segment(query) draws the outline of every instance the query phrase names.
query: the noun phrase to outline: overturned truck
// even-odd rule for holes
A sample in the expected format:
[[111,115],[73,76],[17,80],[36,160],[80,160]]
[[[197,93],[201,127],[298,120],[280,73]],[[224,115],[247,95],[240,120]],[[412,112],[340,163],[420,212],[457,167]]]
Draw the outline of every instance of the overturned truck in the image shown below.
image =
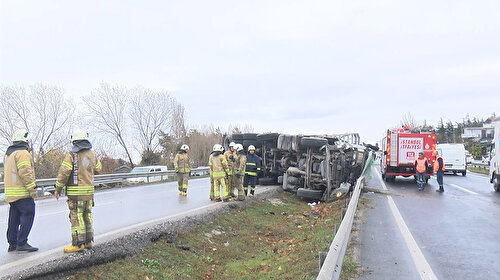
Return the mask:
[[256,154],[260,156],[262,161],[262,169],[259,175],[259,185],[282,184],[284,190],[296,193],[300,197],[310,200],[332,201],[348,193],[357,179],[361,174],[371,145],[360,145],[360,140],[357,133],[353,133],[337,135],[291,135],[275,133],[268,133],[260,134],[247,133],[227,135],[224,139],[224,144],[227,149],[230,142],[240,143],[246,148],[250,145],[256,146]]

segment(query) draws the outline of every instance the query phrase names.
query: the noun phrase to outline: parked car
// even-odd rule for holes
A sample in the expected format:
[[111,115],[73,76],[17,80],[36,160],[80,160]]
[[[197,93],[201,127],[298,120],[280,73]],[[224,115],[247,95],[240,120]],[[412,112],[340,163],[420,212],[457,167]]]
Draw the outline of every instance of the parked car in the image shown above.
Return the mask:
[[[164,175],[160,175],[154,176],[154,173],[167,171],[168,170],[167,166],[162,166],[156,165],[158,166],[142,166],[134,167],[131,171],[130,173],[136,173],[141,174],[137,177],[129,178],[128,177],[127,182],[134,184],[139,183],[143,183],[159,181],[166,179],[167,179],[168,176]],[[152,175],[150,176],[145,174],[143,173],[148,173]]]

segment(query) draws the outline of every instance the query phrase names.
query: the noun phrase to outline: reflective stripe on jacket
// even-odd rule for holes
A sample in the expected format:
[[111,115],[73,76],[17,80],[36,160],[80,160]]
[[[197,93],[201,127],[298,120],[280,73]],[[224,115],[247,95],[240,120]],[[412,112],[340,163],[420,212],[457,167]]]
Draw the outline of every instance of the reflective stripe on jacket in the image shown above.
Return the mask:
[[444,171],[445,171],[445,168],[443,160],[441,156],[437,155],[436,157],[436,161],[434,162],[433,171],[436,172],[440,170],[439,166],[441,163],[441,170]]
[[76,163],[77,165],[77,183],[73,182],[73,153],[69,152],[66,155],[59,169],[59,170],[56,182],[56,192],[60,193],[63,186],[66,186],[66,195],[74,199],[88,200],[92,198],[94,191],[94,174],[101,172],[101,163],[98,159],[96,154],[92,150],[85,149],[76,153],[77,157]]
[[14,202],[20,199],[27,198],[34,196],[36,192],[35,187],[35,178],[31,155],[27,150],[16,150],[4,158],[4,177],[5,197],[5,201],[9,202]]
[[257,172],[260,171],[260,166],[261,168],[260,161],[260,157],[254,154],[247,154],[246,157],[246,163],[245,174],[251,176],[257,176]]
[[188,173],[191,171],[190,164],[190,160],[188,154],[185,152],[178,152],[175,157],[174,160],[174,167],[176,172],[183,173]]
[[425,158],[423,159],[416,159],[416,168],[417,172],[421,173],[425,173],[426,172],[426,168],[427,162]]

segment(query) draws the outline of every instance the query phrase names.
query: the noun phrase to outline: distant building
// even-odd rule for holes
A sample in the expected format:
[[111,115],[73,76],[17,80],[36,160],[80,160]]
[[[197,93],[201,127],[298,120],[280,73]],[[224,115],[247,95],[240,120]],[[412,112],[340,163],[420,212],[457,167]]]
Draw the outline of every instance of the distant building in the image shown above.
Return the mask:
[[465,139],[471,140],[475,142],[490,142],[493,138],[494,132],[494,128],[492,124],[490,123],[485,123],[484,122],[483,127],[468,127],[464,128],[464,131],[461,137]]

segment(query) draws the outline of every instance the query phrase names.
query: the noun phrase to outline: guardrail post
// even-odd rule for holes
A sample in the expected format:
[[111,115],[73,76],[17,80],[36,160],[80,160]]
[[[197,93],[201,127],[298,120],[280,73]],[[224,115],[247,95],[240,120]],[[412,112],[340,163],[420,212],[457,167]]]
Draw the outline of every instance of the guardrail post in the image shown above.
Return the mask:
[[334,234],[333,236],[334,238],[337,233],[339,228],[339,224],[335,224],[334,227]]
[[341,223],[342,221],[343,220],[347,210],[347,208],[342,208],[341,217]]
[[327,252],[320,251],[319,254],[319,269],[320,271],[322,267],[327,255]]

